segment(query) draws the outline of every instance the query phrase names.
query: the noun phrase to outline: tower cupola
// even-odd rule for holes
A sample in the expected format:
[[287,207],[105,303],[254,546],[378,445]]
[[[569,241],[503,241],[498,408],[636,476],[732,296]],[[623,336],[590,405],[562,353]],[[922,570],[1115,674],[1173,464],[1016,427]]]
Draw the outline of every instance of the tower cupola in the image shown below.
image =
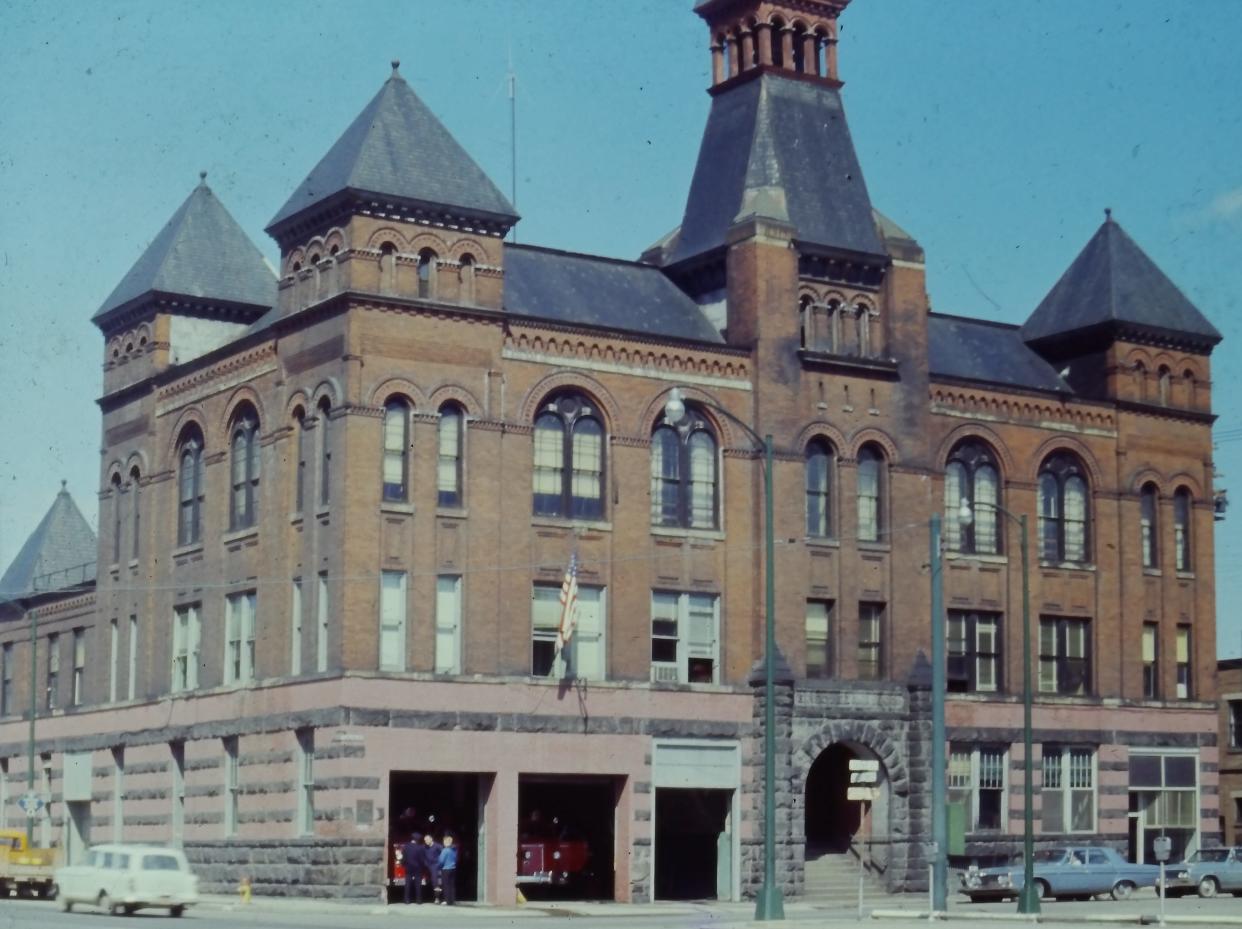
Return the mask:
[[838,83],[837,38],[837,18],[851,0],[704,0],[694,9],[707,23],[711,32],[712,84],[716,87],[751,71],[772,69]]

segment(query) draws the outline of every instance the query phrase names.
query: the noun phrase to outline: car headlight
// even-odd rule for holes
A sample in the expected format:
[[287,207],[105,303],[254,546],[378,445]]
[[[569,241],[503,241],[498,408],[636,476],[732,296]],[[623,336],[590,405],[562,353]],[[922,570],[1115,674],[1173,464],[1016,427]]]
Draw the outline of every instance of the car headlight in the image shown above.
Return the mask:
[[559,851],[554,851],[552,856],[554,860],[559,860],[561,857],[561,852]]
[[998,885],[1003,886],[1009,886],[1011,883],[1011,876],[1008,874],[1001,874],[997,880]]
[[1190,876],[1189,871],[1182,871],[1177,874],[1177,879],[1182,880],[1189,880]]
[[975,888],[981,886],[981,880],[978,874],[972,874],[968,876],[963,876],[962,880],[965,886]]

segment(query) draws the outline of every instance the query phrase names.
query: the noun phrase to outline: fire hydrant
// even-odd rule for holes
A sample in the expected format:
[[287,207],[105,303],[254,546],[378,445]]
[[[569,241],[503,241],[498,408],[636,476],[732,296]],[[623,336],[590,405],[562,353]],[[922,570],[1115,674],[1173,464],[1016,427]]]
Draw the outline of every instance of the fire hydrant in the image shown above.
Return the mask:
[[252,890],[250,876],[243,876],[239,883],[238,890],[242,904],[249,904],[251,900]]

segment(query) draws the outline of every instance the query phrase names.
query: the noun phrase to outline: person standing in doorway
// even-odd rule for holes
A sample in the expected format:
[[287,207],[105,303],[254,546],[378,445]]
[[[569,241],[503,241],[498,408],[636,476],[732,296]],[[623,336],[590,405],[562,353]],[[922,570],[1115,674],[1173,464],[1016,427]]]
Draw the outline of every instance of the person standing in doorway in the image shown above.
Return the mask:
[[454,836],[450,833],[445,833],[443,840],[443,845],[439,856],[440,882],[443,891],[443,895],[440,901],[441,905],[455,905],[456,899],[456,872],[458,856],[458,849],[454,843]]
[[433,834],[429,832],[423,836],[424,844],[423,850],[424,858],[424,867],[434,895],[432,900],[439,902],[441,887],[441,876],[439,862],[442,847],[440,843],[436,842]]
[[417,894],[418,902],[421,902],[421,883],[423,869],[422,864],[424,856],[423,836],[415,831],[401,848],[402,862],[405,874],[404,897],[404,904],[409,905],[412,901],[411,897],[413,892]]

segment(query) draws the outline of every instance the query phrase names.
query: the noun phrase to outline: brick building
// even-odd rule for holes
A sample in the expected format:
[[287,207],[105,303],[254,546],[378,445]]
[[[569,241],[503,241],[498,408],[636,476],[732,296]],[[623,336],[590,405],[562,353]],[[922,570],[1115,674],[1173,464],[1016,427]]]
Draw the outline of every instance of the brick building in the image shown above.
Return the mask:
[[1242,845],[1242,658],[1221,660],[1218,664],[1218,677],[1220,708],[1219,744],[1220,748],[1219,781],[1221,829],[1224,843]]
[[[25,782],[30,610],[39,627],[37,755],[52,810],[46,828],[74,850],[100,837],[179,842],[218,889],[250,873],[259,892],[373,896],[381,891],[390,839],[437,818],[463,835],[462,896],[513,901],[520,826],[538,810],[572,825],[592,846],[595,881],[582,892],[625,900],[748,895],[759,877],[762,707],[753,677],[763,638],[763,470],[752,441],[719,408],[774,437],[778,598],[778,842],[786,893],[816,893],[818,874],[853,843],[888,888],[925,887],[930,745],[928,522],[943,511],[950,686],[948,799],[967,808],[967,859],[988,860],[1018,847],[1022,823],[1021,580],[1018,531],[997,505],[1032,524],[1037,838],[1106,841],[1143,860],[1160,830],[1182,851],[1219,841],[1209,354],[1221,337],[1110,216],[1022,327],[930,312],[919,243],[873,207],[844,117],[836,62],[837,18],[848,0],[706,0],[696,7],[711,35],[712,105],[682,224],[633,262],[506,243],[515,210],[393,67],[393,73],[268,224],[281,256],[275,275],[203,179],[93,317],[105,340],[98,580],[40,599],[16,583],[0,631],[4,678],[15,698],[0,726],[1,783]],[[880,761],[880,796],[862,811],[844,799],[851,758]],[[559,590],[572,557],[580,586],[574,635],[558,653]],[[676,387],[687,415],[669,422],[664,407]]]

